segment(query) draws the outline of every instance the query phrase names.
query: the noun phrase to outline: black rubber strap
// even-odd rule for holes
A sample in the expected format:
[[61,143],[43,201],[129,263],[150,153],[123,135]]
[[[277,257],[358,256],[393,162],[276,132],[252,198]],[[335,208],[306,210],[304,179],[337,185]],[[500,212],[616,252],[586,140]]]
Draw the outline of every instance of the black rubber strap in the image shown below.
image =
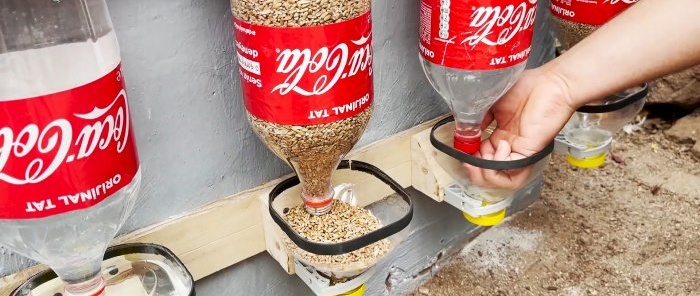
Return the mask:
[[[108,247],[103,257],[103,260],[107,260],[116,257],[131,254],[152,254],[164,257],[174,262],[183,267],[185,266],[175,254],[164,246],[154,244],[142,243],[132,243],[128,244],[122,244]],[[11,296],[19,296],[28,295],[22,292],[24,291],[30,291],[58,277],[57,275],[53,270],[49,269],[41,272],[33,276],[12,292]],[[188,296],[196,296],[194,280],[189,270],[185,270],[186,274],[192,283],[192,287]]]
[[640,100],[645,98],[648,94],[649,90],[648,84],[642,84],[640,90],[612,103],[608,104],[598,105],[585,105],[577,109],[577,112],[586,113],[606,113],[616,111],[628,106]]
[[300,180],[296,175],[283,181],[273,188],[269,195],[269,211],[272,218],[295,244],[302,249],[308,252],[319,255],[336,255],[348,253],[370,245],[397,233],[406,228],[411,222],[413,215],[413,204],[411,198],[404,188],[385,173],[373,165],[364,162],[353,160],[342,160],[337,169],[349,169],[355,171],[359,171],[370,174],[374,176],[389,186],[409,205],[409,209],[403,217],[383,227],[357,238],[342,242],[333,244],[313,242],[306,239],[293,230],[272,206],[275,199],[284,191],[299,184]]
[[37,274],[31,277],[25,282],[14,290],[11,294],[13,296],[22,296],[31,295],[28,292],[37,288],[43,284],[57,278],[57,274],[52,270],[48,269]]
[[430,143],[438,150],[462,162],[481,168],[495,170],[511,170],[526,167],[535,164],[550,154],[554,148],[554,140],[542,150],[526,158],[508,161],[499,161],[482,159],[465,153],[454,148],[436,139],[435,132],[438,128],[454,120],[454,116],[450,116],[441,120],[433,126],[430,135]]

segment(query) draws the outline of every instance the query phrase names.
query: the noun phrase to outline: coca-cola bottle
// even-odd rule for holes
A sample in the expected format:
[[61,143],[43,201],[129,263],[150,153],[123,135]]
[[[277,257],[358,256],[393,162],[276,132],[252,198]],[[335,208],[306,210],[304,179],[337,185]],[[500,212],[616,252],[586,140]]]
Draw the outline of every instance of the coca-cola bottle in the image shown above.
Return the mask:
[[268,148],[289,165],[300,179],[302,189],[300,195],[309,213],[322,216],[332,210],[335,193],[332,184],[332,177],[340,162],[359,140],[368,124],[373,111],[372,22],[371,0],[310,1],[253,1],[231,0],[236,49],[243,99],[251,127]]
[[[455,121],[452,147],[467,156],[479,152],[482,139],[481,125],[487,110],[505,93],[512,87],[524,70],[530,53],[536,12],[536,0],[421,0],[420,11],[419,48],[421,65],[429,81],[450,107]],[[505,216],[505,208],[516,194],[515,190],[505,190],[503,194],[490,194],[488,190],[482,190],[472,182],[464,169],[456,171],[447,169],[457,184],[447,186],[445,201],[463,210],[466,219],[476,225],[489,226],[498,224]],[[443,168],[452,167],[447,163],[439,163]],[[451,147],[436,147],[442,152]],[[537,173],[544,165],[537,165]]]
[[2,0],[0,4],[0,234],[0,243],[17,253],[49,266],[65,284],[64,295],[100,295],[106,286],[100,271],[105,249],[132,210],[141,179],[140,167],[121,66],[120,51],[105,0]]
[[420,11],[420,58],[425,74],[432,85],[449,105],[455,118],[454,148],[472,155],[480,149],[481,131],[480,127],[486,112],[503,94],[509,90],[524,70],[529,56],[536,12],[536,0],[421,0]]

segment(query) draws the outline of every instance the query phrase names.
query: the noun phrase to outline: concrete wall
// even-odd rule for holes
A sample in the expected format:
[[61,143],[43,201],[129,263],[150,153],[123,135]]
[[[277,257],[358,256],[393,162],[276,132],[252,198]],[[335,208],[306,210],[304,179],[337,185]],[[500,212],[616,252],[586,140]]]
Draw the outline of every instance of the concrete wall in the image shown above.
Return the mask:
[[[144,175],[142,192],[132,217],[122,232],[127,232],[151,224],[260,184],[290,172],[289,168],[279,160],[254,136],[245,119],[238,77],[236,73],[229,4],[228,0],[170,0],[166,1],[108,0],[109,6],[120,42]],[[401,131],[448,111],[447,107],[436,95],[424,77],[417,60],[418,0],[373,0],[376,108],[369,126],[358,147]],[[234,267],[232,277],[205,281],[212,286],[243,283],[253,291],[259,289],[250,278],[257,272],[275,268],[268,258],[262,255]],[[551,48],[544,50],[542,45],[553,43],[548,28],[547,1],[541,1],[535,43],[529,65],[534,66],[553,56]],[[0,275],[8,274],[24,266],[27,262],[4,251],[0,255]],[[424,209],[435,224],[445,219],[437,209],[448,209],[442,205],[438,208]],[[275,279],[280,286],[269,291],[282,291],[286,278]],[[419,203],[419,207],[438,207],[433,203]],[[202,284],[203,291],[215,291]],[[271,285],[261,279],[259,285]],[[217,295],[204,292],[198,295]],[[400,256],[413,256],[407,252]]]

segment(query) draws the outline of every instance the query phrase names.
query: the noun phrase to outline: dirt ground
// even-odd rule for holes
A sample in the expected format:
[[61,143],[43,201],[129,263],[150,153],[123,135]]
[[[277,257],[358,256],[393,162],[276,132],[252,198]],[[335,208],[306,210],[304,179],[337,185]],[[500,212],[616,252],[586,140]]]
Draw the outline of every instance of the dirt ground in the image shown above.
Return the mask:
[[469,244],[428,282],[412,295],[700,295],[700,162],[690,151],[692,146],[670,142],[662,132],[670,127],[670,123],[657,119],[646,121],[642,130],[629,135],[622,132],[617,136],[613,152],[603,168],[592,170],[574,169],[566,163],[561,155],[554,154],[547,172],[542,199],[524,211],[511,217],[504,223],[487,231]]

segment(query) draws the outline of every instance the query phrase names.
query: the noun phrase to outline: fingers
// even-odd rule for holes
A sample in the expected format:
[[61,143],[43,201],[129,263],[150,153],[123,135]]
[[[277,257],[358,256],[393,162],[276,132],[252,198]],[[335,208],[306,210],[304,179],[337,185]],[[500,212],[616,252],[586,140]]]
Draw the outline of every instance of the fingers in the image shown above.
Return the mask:
[[501,140],[497,142],[497,148],[494,154],[494,160],[501,161],[509,160],[509,156],[511,155],[511,147],[510,145],[507,141]]
[[481,155],[490,154],[492,155],[496,153],[496,148],[493,144],[492,142],[487,139],[487,140],[482,141],[480,148]]
[[[464,163],[463,165],[467,168],[467,173],[470,180],[475,184],[479,186],[484,186],[488,184],[484,179],[483,175],[484,169]],[[481,142],[480,151],[473,155],[476,157],[484,159],[492,160],[496,149],[490,141],[486,140]]]
[[[512,190],[516,190],[522,186],[529,178],[532,171],[532,167],[513,170],[495,170],[485,169],[466,164],[464,164],[470,181],[474,185],[485,188],[495,188]],[[474,155],[486,160],[506,161],[524,158],[526,156],[512,152],[510,143],[502,140],[497,142],[497,147],[494,149],[490,142],[486,141],[482,147],[481,152]]]
[[[463,165],[466,169],[467,175],[470,181],[474,184],[478,186],[482,186],[479,184],[484,184],[486,183],[483,178],[482,173],[483,169],[478,167],[463,163]],[[478,152],[474,154],[474,156],[479,158],[483,158],[481,154],[481,153]]]
[[[512,184],[512,181],[509,175],[505,171],[496,170],[484,169],[481,176],[486,184],[491,185],[488,187],[499,187],[501,188],[512,189],[518,185],[516,184]],[[484,159],[490,160],[501,161],[506,161],[510,160],[511,151],[510,144],[505,141],[499,141],[497,145],[498,145],[494,154],[484,155]]]

